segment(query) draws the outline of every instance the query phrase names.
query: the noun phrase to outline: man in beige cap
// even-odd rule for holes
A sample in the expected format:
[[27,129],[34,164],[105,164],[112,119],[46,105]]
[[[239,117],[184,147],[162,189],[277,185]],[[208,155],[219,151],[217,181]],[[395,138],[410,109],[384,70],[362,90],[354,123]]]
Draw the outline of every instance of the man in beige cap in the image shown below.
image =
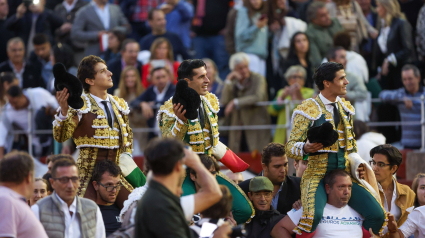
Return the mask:
[[277,224],[283,219],[284,215],[275,210],[271,205],[272,200],[273,186],[272,182],[266,177],[262,176],[259,176],[252,179],[249,184],[249,190],[248,194],[250,199],[252,202],[255,209],[255,215],[249,223],[247,223],[245,227],[248,234],[247,238],[281,237],[282,233],[287,234],[290,236],[287,230],[286,230],[280,225]]

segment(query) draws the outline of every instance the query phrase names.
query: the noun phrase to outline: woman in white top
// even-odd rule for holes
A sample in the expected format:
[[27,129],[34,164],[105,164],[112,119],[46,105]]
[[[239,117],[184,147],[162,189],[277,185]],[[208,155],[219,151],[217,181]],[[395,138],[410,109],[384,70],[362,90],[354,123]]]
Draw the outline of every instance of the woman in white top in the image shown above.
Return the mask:
[[377,44],[375,44],[374,53],[373,68],[381,66],[380,74],[381,78],[380,82],[382,89],[397,89],[403,87],[401,79],[401,70],[402,66],[414,60],[414,53],[412,35],[412,28],[408,21],[406,20],[404,15],[400,10],[400,6],[398,1],[390,0],[376,0],[377,8],[376,8],[381,24],[380,34],[377,39]]

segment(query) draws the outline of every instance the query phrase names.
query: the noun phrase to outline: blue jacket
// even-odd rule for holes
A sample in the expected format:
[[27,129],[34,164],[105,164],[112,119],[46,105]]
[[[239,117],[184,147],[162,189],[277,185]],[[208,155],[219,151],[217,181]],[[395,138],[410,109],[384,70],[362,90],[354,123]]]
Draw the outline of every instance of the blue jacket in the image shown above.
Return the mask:
[[[140,103],[143,102],[150,102],[154,101],[156,106],[154,110],[154,114],[156,115],[160,106],[162,105],[173,96],[175,92],[176,86],[172,84],[170,84],[168,88],[162,101],[157,101],[156,98],[157,95],[154,90],[154,86],[152,85],[142,94],[130,103],[130,108],[136,108],[140,107]],[[153,116],[155,117],[148,119],[147,123],[150,128],[154,128],[156,121],[156,116]]]
[[[381,99],[385,102],[390,102],[396,104],[399,110],[402,123],[403,122],[421,122],[421,104],[420,100],[412,100],[414,106],[410,109],[406,108],[406,107],[403,101],[405,97],[406,98],[410,99],[420,97],[425,94],[424,87],[420,86],[419,91],[413,95],[407,92],[405,88],[401,88],[394,90],[383,90],[379,95]],[[421,125],[402,125],[402,133],[401,144],[405,146],[412,147],[421,147]]]

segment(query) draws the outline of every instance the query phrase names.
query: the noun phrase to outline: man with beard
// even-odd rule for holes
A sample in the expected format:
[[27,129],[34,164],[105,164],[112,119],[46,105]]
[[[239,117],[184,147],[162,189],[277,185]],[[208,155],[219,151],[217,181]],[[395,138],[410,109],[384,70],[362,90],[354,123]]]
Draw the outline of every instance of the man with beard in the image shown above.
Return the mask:
[[122,185],[120,177],[121,171],[120,167],[112,161],[108,160],[105,160],[100,162],[95,165],[92,180],[93,178],[93,182],[92,182],[97,194],[96,199],[96,203],[100,209],[103,219],[105,227],[106,232],[106,236],[108,236],[121,227],[121,222],[119,216],[121,210],[115,203],[115,201]]
[[52,178],[49,179],[55,191],[50,195],[40,200],[34,205],[31,208],[35,215],[40,221],[49,237],[89,237],[100,238],[105,237],[105,229],[101,212],[96,203],[88,199],[78,197],[77,192],[80,182],[78,175],[79,173],[77,165],[73,159],[64,159],[54,162],[52,169]]
[[[268,178],[273,185],[273,190],[271,202],[271,206],[282,214],[285,214],[292,209],[292,206],[301,196],[300,186],[301,178],[286,175],[288,172],[288,160],[285,154],[285,147],[283,144],[272,142],[265,147],[262,152],[262,166],[263,170],[260,175]],[[251,178],[240,183],[239,185],[244,192],[248,195]]]
[[[367,232],[362,227],[364,219],[361,215],[348,205],[348,203],[351,197],[351,189],[353,183],[349,174],[345,171],[341,169],[336,169],[327,174],[324,179],[325,187],[327,195],[327,202],[323,212],[323,216],[314,233],[314,237],[350,237],[354,238],[369,237]],[[281,220],[278,225],[282,225],[289,233],[293,234],[293,230],[297,227],[303,213],[303,208],[297,210],[294,209],[288,212],[288,216]]]

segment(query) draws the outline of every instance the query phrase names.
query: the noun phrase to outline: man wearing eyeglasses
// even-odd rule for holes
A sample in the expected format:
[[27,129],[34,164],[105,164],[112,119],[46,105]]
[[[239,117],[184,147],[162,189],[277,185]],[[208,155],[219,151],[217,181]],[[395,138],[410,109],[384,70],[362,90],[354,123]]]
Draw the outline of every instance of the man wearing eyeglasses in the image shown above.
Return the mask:
[[[80,186],[79,173],[77,165],[73,159],[58,159],[53,165],[50,181],[54,191],[52,194],[40,200],[34,205],[31,208],[36,217],[40,221],[49,237],[54,237],[75,238],[84,237],[105,238],[105,227],[103,223],[102,213],[96,203],[89,199],[81,198],[77,196],[78,187]],[[34,238],[38,235],[34,233]]]
[[[389,144],[377,146],[370,151],[370,155],[372,159],[370,163],[375,175],[378,184],[382,207],[383,206],[387,212],[393,214],[398,227],[399,227],[406,221],[408,216],[413,209],[415,194],[409,187],[409,186],[398,183],[393,176],[399,168],[402,162],[402,155],[398,149]],[[387,226],[384,230],[384,234],[388,232]]]
[[249,184],[249,190],[248,194],[250,199],[252,202],[255,209],[255,215],[250,222],[245,225],[246,230],[248,234],[247,238],[257,238],[282,237],[282,235],[286,234],[290,236],[288,232],[281,226],[276,226],[284,217],[286,215],[281,214],[271,206],[273,195],[272,197],[274,187],[271,181],[267,177],[261,176],[252,178]]
[[107,237],[121,227],[121,221],[119,215],[121,210],[115,203],[118,194],[122,185],[120,177],[121,171],[120,167],[115,163],[109,160],[105,160],[100,162],[95,165],[92,179],[94,188],[97,194],[96,199],[96,203],[100,209],[102,214],[106,232]]

